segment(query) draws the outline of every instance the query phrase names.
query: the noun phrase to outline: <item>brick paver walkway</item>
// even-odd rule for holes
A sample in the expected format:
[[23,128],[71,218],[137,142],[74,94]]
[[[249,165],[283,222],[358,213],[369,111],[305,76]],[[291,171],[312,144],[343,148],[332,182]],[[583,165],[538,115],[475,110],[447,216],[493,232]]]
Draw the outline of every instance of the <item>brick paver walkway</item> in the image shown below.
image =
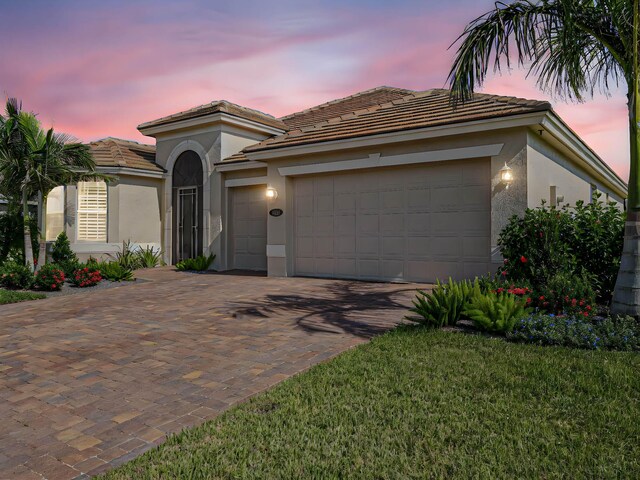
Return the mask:
[[166,435],[211,419],[226,408],[387,329],[403,318],[417,285],[383,284],[296,278],[273,278],[237,275],[183,274],[164,268],[138,273],[149,282],[82,294],[4,306],[0,310],[0,478],[71,479],[96,474],[128,460],[163,441]]

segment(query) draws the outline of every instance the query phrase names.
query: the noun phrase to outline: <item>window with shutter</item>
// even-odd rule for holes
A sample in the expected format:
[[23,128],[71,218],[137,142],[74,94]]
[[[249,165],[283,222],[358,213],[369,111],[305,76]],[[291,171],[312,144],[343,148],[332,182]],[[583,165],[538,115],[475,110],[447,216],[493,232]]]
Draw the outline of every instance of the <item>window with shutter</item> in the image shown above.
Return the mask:
[[77,239],[80,241],[86,241],[107,242],[107,212],[108,208],[107,193],[107,188],[105,182],[81,182],[78,184],[77,231]]

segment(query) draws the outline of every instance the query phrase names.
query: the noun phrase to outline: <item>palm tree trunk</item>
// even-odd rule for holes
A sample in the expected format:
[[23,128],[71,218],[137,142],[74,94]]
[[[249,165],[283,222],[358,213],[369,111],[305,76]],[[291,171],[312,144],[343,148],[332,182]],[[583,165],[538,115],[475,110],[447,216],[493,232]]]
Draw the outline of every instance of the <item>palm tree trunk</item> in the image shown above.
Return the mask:
[[26,189],[22,192],[23,216],[23,222],[24,242],[25,260],[25,264],[29,266],[33,270],[33,251],[29,221],[30,217],[28,202],[28,195]]
[[35,268],[35,271],[38,271],[40,267],[46,263],[46,212],[47,196],[42,194],[42,192],[38,192],[39,214],[39,245],[38,262]]
[[634,0],[633,51],[633,66],[632,79],[629,83],[629,95],[630,161],[630,173],[628,187],[627,214],[625,226],[623,250],[620,267],[614,291],[611,309],[613,313],[629,315],[640,319],[640,175],[640,157],[640,129],[638,123],[640,119],[640,77],[638,69],[639,54],[638,49],[638,32],[640,25],[639,0]]

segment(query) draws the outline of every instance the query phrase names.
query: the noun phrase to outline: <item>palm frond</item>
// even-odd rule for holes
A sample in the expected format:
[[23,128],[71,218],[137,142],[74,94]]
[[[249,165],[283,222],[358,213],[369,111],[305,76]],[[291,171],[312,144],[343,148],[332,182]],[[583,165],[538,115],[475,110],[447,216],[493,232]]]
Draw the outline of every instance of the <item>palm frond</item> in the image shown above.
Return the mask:
[[481,86],[490,72],[500,72],[504,65],[508,70],[515,61],[519,67],[527,68],[529,74],[537,75],[540,88],[552,94],[580,101],[584,95],[592,95],[597,87],[606,92],[610,82],[617,83],[621,77],[629,79],[630,64],[624,42],[630,31],[628,21],[631,11],[623,0],[544,0],[540,1],[523,0],[509,3],[497,2],[494,9],[471,22],[453,45],[460,43],[449,77],[453,101],[464,101],[470,98],[475,90]]

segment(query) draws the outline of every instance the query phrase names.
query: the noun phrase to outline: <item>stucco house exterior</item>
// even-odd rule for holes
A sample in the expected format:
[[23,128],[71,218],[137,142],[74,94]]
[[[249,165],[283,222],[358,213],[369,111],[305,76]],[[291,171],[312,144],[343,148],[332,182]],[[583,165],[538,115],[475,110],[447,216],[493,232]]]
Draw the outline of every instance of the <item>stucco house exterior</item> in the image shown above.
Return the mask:
[[[216,270],[242,269],[267,271],[270,276],[312,276],[393,281],[431,281],[445,277],[463,278],[495,271],[501,259],[497,244],[499,233],[509,218],[545,201],[550,204],[588,202],[596,189],[609,200],[624,204],[626,185],[559,117],[548,102],[476,93],[473,100],[454,108],[445,89],[414,91],[389,87],[379,87],[279,118],[225,101],[218,101],[138,125],[139,132],[155,139],[155,147],[116,139],[105,139],[91,144],[100,168],[118,179],[110,184],[69,186],[55,194],[47,209],[52,221],[51,239],[64,227],[72,240],[73,248],[81,255],[101,256],[116,251],[122,241],[161,248],[167,264],[200,254],[216,253]],[[514,180],[503,182],[505,165]]]

